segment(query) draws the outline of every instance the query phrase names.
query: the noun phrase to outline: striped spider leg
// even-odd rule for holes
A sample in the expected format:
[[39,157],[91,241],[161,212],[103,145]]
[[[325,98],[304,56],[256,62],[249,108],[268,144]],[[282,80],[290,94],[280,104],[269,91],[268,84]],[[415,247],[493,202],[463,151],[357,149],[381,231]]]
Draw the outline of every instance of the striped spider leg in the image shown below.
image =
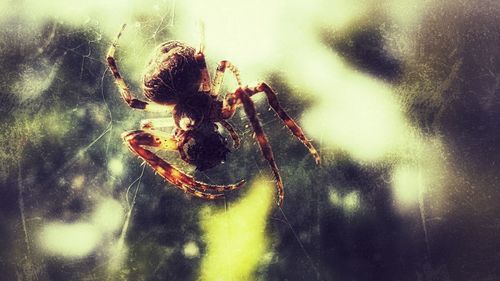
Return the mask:
[[275,92],[270,86],[265,83],[261,83],[254,87],[240,87],[233,93],[231,93],[226,97],[222,111],[222,118],[227,119],[232,117],[238,106],[242,105],[255,133],[255,137],[260,147],[262,154],[269,164],[273,172],[277,187],[278,197],[277,205],[282,205],[284,198],[284,192],[283,183],[276,163],[273,154],[271,147],[260,122],[257,116],[255,105],[251,98],[255,94],[263,92],[266,96],[269,104],[293,134],[297,138],[304,144],[315,159],[316,164],[320,165],[320,156],[318,152],[306,137],[302,130],[298,125],[283,109],[280,105]]

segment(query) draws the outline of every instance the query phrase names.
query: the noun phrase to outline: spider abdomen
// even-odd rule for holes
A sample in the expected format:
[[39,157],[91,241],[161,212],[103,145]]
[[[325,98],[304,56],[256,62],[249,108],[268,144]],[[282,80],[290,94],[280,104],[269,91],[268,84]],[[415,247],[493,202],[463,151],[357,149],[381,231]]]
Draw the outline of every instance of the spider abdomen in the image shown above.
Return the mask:
[[143,89],[145,96],[151,100],[158,103],[171,105],[177,103],[183,96],[197,93],[201,79],[201,71],[195,59],[195,49],[179,41],[169,41],[156,48],[146,68],[143,79],[144,84]]

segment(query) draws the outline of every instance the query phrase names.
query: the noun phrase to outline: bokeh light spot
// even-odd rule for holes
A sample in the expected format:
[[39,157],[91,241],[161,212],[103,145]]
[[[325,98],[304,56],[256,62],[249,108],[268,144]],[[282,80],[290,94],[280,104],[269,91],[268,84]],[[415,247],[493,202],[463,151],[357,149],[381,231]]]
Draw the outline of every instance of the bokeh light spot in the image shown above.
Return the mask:
[[226,210],[205,209],[201,216],[202,226],[207,246],[207,252],[202,262],[201,275],[201,280],[210,281],[253,280],[252,276],[260,260],[265,256],[269,242],[265,231],[270,210],[273,203],[274,186],[267,181],[259,180],[247,188],[250,190],[246,196]]
[[113,199],[107,199],[98,203],[92,217],[92,220],[97,227],[102,231],[108,233],[114,232],[120,228],[122,224],[124,217],[124,212],[123,208],[119,202]]
[[91,224],[82,222],[67,224],[57,222],[47,224],[44,226],[38,238],[40,246],[43,250],[49,254],[69,258],[75,258],[84,257],[90,254],[97,246],[100,239],[100,233],[98,229]]
[[109,171],[115,176],[119,176],[123,174],[124,170],[124,166],[120,158],[114,158],[110,160],[108,166]]
[[333,206],[338,207],[342,206],[342,198],[340,194],[336,191],[335,190],[331,190],[329,193],[329,198],[330,202]]
[[194,258],[199,256],[199,248],[197,244],[193,241],[189,241],[191,242],[186,243],[183,248],[183,253],[185,257],[190,258]]
[[394,171],[392,175],[393,190],[394,196],[396,203],[402,207],[409,207],[413,205],[418,203],[419,194],[423,188],[424,182],[422,171],[419,170],[418,167],[414,167],[407,165],[399,165]]
[[345,210],[348,213],[352,213],[356,211],[360,208],[360,202],[359,193],[355,191],[353,191],[345,195],[345,196],[343,201]]

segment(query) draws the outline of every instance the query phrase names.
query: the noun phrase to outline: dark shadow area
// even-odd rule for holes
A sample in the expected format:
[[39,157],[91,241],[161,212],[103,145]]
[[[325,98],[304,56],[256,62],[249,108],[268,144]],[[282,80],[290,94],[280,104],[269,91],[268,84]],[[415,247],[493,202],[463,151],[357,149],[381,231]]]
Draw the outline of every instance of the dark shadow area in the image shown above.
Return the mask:
[[356,29],[349,33],[338,36],[332,31],[326,30],[322,33],[322,37],[325,44],[335,52],[340,55],[349,63],[360,70],[379,78],[395,83],[401,78],[403,70],[403,64],[386,49],[385,42],[381,30],[371,27],[364,27],[366,28]]

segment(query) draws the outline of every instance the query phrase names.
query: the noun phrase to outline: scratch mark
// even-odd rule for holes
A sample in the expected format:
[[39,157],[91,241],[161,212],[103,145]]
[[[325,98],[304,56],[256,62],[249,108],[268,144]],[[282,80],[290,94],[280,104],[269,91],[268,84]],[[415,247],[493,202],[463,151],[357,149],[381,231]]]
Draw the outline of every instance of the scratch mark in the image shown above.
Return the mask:
[[22,177],[22,170],[20,161],[18,161],[18,182],[19,196],[18,200],[19,206],[22,222],[23,229],[25,242],[27,251],[27,256],[24,257],[28,258],[31,254],[28,232],[27,231],[25,212],[24,201],[23,192],[24,194],[24,189]]
[[418,194],[419,208],[422,226],[424,234],[424,237],[426,245],[427,256],[429,260],[429,262],[431,262],[431,258],[430,245],[429,241],[428,232],[425,215],[424,193],[422,185],[422,171],[420,166],[418,169],[419,173],[418,174],[418,187],[419,191]]
[[[140,176],[132,183],[131,183],[127,189],[126,196],[127,203],[128,207],[128,211],[126,217],[120,236],[118,243],[118,253],[119,251],[120,253],[123,248],[125,238],[128,230],[129,224],[131,218],[132,212],[136,202],[136,198],[139,190],[142,178],[143,177],[146,165],[143,165],[143,167]],[[129,203],[128,198],[129,191],[134,184],[137,182],[137,186],[135,190],[133,198],[131,203]]]

